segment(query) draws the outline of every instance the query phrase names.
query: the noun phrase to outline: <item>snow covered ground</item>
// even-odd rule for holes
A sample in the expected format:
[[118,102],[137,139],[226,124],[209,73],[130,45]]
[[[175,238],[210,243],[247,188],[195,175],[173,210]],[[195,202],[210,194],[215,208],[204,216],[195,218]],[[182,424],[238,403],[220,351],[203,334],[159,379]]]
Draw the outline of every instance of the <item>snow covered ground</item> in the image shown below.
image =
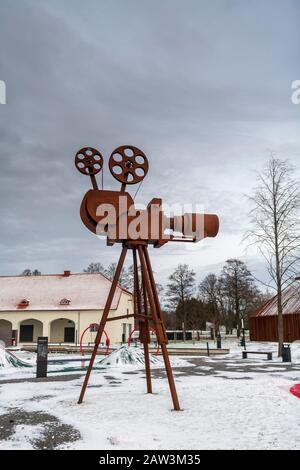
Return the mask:
[[[77,449],[294,449],[300,449],[300,400],[289,392],[290,387],[300,381],[300,364],[283,364],[276,357],[270,362],[261,357],[252,356],[247,360],[241,360],[241,348],[235,347],[230,355],[198,358],[189,358],[190,365],[181,359],[174,371],[179,398],[183,412],[173,412],[167,381],[162,370],[156,366],[153,371],[153,395],[146,395],[145,374],[140,366],[109,366],[93,372],[84,402],[78,406],[77,401],[83,379],[82,374],[68,380],[43,382],[33,382],[23,381],[19,383],[0,383],[0,439],[3,434],[0,449],[34,448],[36,442],[44,442],[47,448],[51,439],[55,440],[55,419],[64,425],[65,439],[58,447]],[[16,415],[16,422],[12,432],[3,435],[7,417]],[[276,344],[251,344],[251,350],[276,350]],[[13,378],[11,374],[7,375],[0,370],[0,380]],[[297,356],[300,348],[295,344],[291,353]],[[49,417],[35,421],[34,416]],[[68,433],[73,431],[73,437],[68,439]],[[47,440],[40,437],[47,432]]]

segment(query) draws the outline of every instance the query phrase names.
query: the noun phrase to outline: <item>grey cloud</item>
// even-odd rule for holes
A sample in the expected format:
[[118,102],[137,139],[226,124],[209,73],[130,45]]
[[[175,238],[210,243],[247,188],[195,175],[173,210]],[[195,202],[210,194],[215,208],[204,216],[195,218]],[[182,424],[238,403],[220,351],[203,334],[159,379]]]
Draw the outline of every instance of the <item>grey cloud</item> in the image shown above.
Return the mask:
[[[290,82],[300,77],[299,54],[300,34],[299,30],[300,6],[298,1],[203,1],[155,0],[151,2],[136,0],[101,2],[96,1],[2,0],[0,5],[1,27],[0,78],[7,83],[7,105],[0,107],[0,160],[1,274],[13,274],[27,267],[37,267],[44,272],[62,270],[65,266],[77,271],[94,259],[102,260],[117,256],[118,248],[108,249],[82,226],[78,213],[81,197],[89,187],[89,181],[74,170],[73,157],[78,148],[87,145],[99,147],[107,158],[114,147],[124,143],[132,143],[144,149],[150,159],[150,171],[139,193],[139,200],[145,202],[154,196],[162,196],[167,203],[184,202],[202,202],[207,210],[221,213],[223,235],[230,236],[236,231],[242,234],[247,222],[247,208],[242,195],[251,189],[254,181],[253,169],[258,168],[268,157],[270,148],[295,161],[299,157],[300,144],[298,131],[300,108],[290,103]],[[185,250],[166,247],[153,257],[158,267],[159,257],[167,256],[170,268],[187,255]],[[104,177],[106,185],[116,188],[106,169]],[[231,227],[234,216],[238,221],[237,227]],[[220,251],[220,262],[227,256]],[[212,242],[206,250],[215,250]],[[200,266],[202,253],[200,249],[198,258]]]

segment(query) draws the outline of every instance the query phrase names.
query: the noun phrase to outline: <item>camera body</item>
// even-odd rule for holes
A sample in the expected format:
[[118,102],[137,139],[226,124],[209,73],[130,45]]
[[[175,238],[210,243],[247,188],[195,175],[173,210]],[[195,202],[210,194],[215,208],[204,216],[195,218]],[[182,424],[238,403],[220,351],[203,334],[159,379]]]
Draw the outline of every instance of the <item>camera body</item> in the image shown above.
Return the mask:
[[169,217],[164,214],[162,206],[162,200],[159,198],[153,198],[145,209],[136,209],[132,197],[128,192],[124,191],[97,190],[93,189],[88,191],[85,195],[82,201],[80,211],[81,218],[85,226],[94,233],[100,236],[107,236],[107,244],[122,243],[125,241],[136,240],[145,241],[155,247],[159,247],[170,241],[175,241],[196,242],[208,237],[215,237],[219,229],[219,220],[217,215],[213,214],[206,214],[188,213],[177,216]]

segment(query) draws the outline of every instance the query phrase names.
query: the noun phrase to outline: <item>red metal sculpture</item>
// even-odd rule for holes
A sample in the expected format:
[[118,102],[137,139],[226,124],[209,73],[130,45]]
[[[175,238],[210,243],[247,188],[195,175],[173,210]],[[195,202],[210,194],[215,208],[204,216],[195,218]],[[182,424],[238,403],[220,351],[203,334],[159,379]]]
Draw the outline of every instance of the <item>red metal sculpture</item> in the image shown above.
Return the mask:
[[[109,168],[112,176],[121,183],[120,191],[115,191],[99,189],[97,183],[95,175],[101,171],[103,166],[103,157],[99,151],[90,147],[85,147],[78,151],[75,157],[75,165],[80,172],[91,177],[93,189],[87,192],[82,201],[80,211],[81,218],[86,227],[95,234],[106,236],[108,246],[117,243],[122,243],[122,250],[113,279],[95,340],[95,344],[83,385],[78,403],[82,403],[100,341],[106,322],[125,318],[134,317],[139,321],[140,340],[144,348],[147,389],[147,393],[152,393],[149,353],[150,334],[149,329],[154,327],[158,344],[161,348],[174,407],[175,411],[180,409],[178,398],[169,358],[167,347],[168,342],[158,295],[148,252],[148,244],[158,248],[169,242],[196,242],[206,237],[216,237],[219,227],[219,221],[217,215],[190,213],[178,216],[167,217],[162,210],[162,201],[158,198],[152,199],[146,208],[142,210],[135,208],[133,198],[126,190],[126,186],[142,182],[148,171],[149,167],[146,155],[136,147],[129,145],[116,148],[112,153],[109,160]],[[133,252],[134,280],[134,314],[108,318],[109,313],[128,249]],[[138,258],[139,259],[141,276],[138,267]]]
[[[79,349],[82,356],[84,356],[85,355],[83,347],[83,338],[85,334],[89,329],[90,331],[92,327],[97,327],[97,328],[96,332],[98,329],[98,324],[91,323],[85,328],[81,335],[80,340],[80,345]],[[105,356],[109,355],[110,340],[105,330],[103,330],[103,334],[104,334],[106,338],[105,345],[106,345]],[[100,340],[101,342],[101,337]]]

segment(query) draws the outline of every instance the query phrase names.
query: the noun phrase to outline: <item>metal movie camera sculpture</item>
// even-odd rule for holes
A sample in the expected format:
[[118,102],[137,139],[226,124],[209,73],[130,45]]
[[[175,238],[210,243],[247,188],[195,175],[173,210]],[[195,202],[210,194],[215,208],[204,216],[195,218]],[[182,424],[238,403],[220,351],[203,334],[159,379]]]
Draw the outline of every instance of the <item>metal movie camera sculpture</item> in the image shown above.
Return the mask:
[[[87,192],[82,201],[80,211],[81,218],[85,226],[93,233],[107,237],[107,244],[122,243],[122,251],[115,272],[95,340],[95,344],[82,388],[78,403],[82,402],[106,322],[133,317],[138,321],[140,338],[144,350],[147,392],[152,393],[149,353],[150,329],[155,329],[157,341],[161,348],[174,408],[180,410],[178,398],[167,348],[168,342],[161,308],[148,251],[148,244],[158,248],[169,242],[196,242],[206,237],[215,237],[219,229],[219,218],[215,215],[190,213],[178,216],[169,217],[163,213],[161,199],[153,198],[144,210],[135,209],[133,198],[126,190],[126,186],[141,183],[148,172],[149,167],[146,155],[136,147],[128,145],[116,148],[112,153],[109,160],[109,168],[113,177],[122,184],[119,191],[99,189],[95,175],[103,169],[103,156],[98,150],[88,147],[80,149],[75,156],[75,165],[81,173],[90,176],[93,188]],[[133,291],[134,307],[133,313],[116,317],[109,318],[109,313],[128,250],[133,252],[134,287]]]

